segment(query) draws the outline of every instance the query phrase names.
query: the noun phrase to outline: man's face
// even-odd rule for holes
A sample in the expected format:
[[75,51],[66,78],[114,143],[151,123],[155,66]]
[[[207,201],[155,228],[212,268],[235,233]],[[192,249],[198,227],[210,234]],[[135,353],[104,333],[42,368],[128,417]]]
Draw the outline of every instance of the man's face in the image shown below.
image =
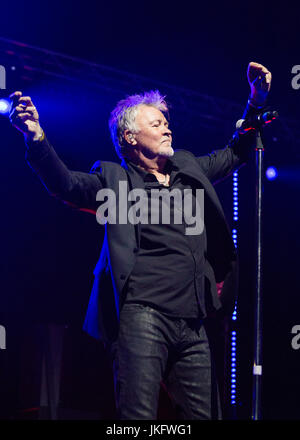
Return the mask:
[[173,155],[174,151],[171,145],[172,141],[172,133],[168,126],[168,122],[161,111],[154,107],[143,105],[141,105],[138,111],[135,121],[139,131],[134,136],[137,144],[133,146],[142,152],[144,156],[150,159],[156,156],[160,156],[169,157]]

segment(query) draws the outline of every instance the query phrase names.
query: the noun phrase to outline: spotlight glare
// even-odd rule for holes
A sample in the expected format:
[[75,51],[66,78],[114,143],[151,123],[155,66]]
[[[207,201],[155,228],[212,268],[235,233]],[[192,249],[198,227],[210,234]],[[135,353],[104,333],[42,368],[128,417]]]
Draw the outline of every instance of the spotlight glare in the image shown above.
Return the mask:
[[272,167],[269,167],[266,171],[266,176],[268,180],[273,180],[278,176],[278,172],[277,172],[276,168]]
[[4,99],[0,99],[0,114],[8,114],[10,109],[10,102],[8,100]]

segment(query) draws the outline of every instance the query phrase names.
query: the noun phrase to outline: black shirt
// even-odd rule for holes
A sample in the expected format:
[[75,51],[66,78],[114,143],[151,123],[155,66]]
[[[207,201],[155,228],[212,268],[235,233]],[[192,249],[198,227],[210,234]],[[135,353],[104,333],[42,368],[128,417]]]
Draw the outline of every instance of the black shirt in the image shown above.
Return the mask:
[[[148,202],[148,224],[141,224],[141,232],[140,247],[134,268],[128,280],[125,303],[131,302],[147,304],[169,316],[184,318],[195,318],[205,315],[204,292],[204,267],[206,244],[206,236],[205,229],[200,235],[185,235],[186,225],[183,213],[181,213],[181,223],[176,224],[174,220],[174,210],[178,210],[178,206],[170,196],[170,224],[164,224],[162,220],[162,207],[165,202],[163,198],[159,198],[159,204],[156,209],[150,202],[151,189],[170,191],[176,188],[183,193],[183,189],[189,189],[193,194],[193,205],[195,201],[195,189],[193,179],[182,174],[168,162],[170,180],[169,187],[160,184],[154,175],[143,170],[131,163],[130,164],[144,179]],[[154,212],[159,206],[159,221],[157,225],[151,222]]]

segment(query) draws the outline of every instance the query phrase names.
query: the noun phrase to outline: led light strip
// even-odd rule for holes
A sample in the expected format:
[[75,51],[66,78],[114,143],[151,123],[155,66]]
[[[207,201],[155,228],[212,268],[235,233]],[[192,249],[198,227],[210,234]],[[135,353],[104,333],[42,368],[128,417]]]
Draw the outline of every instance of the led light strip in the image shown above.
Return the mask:
[[[235,406],[237,401],[236,386],[237,376],[236,349],[236,345],[237,333],[233,324],[232,326],[231,335],[231,353],[230,384],[230,402],[232,406]],[[236,170],[233,174],[233,222],[232,237],[235,247],[237,247],[237,230],[236,226],[238,221],[238,173]],[[235,302],[235,307],[232,316],[232,320],[234,325],[237,318],[237,305]]]

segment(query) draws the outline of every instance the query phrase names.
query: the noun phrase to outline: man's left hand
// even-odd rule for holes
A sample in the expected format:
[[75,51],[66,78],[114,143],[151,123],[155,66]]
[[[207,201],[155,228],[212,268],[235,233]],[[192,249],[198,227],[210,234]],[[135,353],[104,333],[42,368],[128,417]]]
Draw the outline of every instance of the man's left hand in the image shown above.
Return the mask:
[[272,77],[271,72],[267,68],[260,64],[254,62],[250,62],[248,66],[247,76],[251,91],[250,98],[250,102],[255,106],[259,106],[259,107],[264,105],[270,90]]

